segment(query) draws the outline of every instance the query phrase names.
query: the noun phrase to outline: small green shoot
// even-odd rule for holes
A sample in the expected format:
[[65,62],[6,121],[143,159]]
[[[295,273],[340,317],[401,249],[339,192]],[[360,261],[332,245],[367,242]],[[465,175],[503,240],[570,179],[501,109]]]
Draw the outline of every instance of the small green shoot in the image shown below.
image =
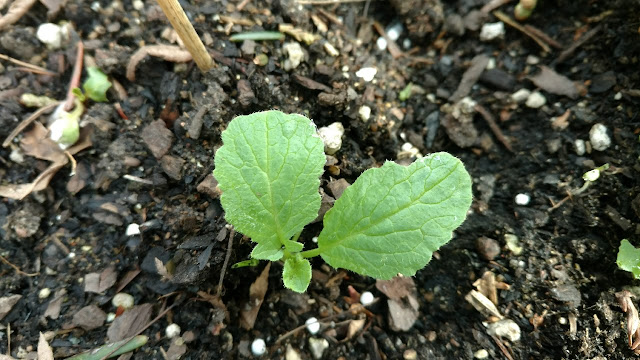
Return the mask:
[[531,15],[537,4],[537,0],[520,0],[514,9],[514,15],[517,20],[522,21],[528,19]]
[[257,259],[249,259],[247,260],[241,261],[232,265],[231,268],[233,269],[245,267],[254,267],[258,265],[259,264],[259,260]]
[[380,279],[389,279],[400,273],[411,277],[431,260],[432,253],[450,240],[453,232],[464,220],[471,203],[471,179],[460,160],[446,153],[435,153],[417,160],[407,167],[388,161],[381,168],[367,170],[346,190],[324,217],[324,227],[318,237],[318,248],[303,251],[304,244],[297,241],[303,228],[317,216],[321,201],[318,189],[326,160],[321,139],[317,136],[315,125],[304,116],[273,111],[265,111],[233,119],[222,134],[223,145],[216,154],[214,174],[222,191],[221,201],[227,222],[257,243],[251,255],[253,259],[284,260],[283,280],[286,287],[303,293],[311,281],[311,266],[308,258],[320,255],[328,264]]
[[85,70],[87,70],[88,75],[87,79],[83,82],[83,88],[84,92],[88,98],[94,101],[99,102],[107,102],[106,93],[112,85],[108,78],[99,68],[95,67],[89,67]]
[[627,239],[623,239],[621,242],[618,253],[616,262],[619,268],[632,273],[635,279],[640,279],[640,249],[634,247]]
[[57,143],[61,149],[65,149],[71,146],[77,142],[79,138],[80,132],[79,122],[85,108],[81,100],[80,101],[77,97],[74,102],[74,108],[68,112],[64,110],[64,103],[57,107],[50,117],[50,121],[51,123],[49,127],[50,133],[50,138]]
[[398,95],[398,99],[401,101],[405,101],[409,99],[411,97],[412,93],[412,83],[408,83],[403,90],[400,91]]
[[139,335],[132,338],[119,341],[102,346],[96,349],[85,352],[68,358],[67,360],[98,360],[106,358],[112,358],[132,351],[145,345],[148,341],[148,337],[143,335]]

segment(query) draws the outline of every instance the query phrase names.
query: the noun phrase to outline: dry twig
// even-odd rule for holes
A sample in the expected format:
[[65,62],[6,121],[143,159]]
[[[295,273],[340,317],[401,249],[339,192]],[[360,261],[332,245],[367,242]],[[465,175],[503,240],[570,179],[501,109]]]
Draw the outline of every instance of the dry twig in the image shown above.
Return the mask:
[[53,72],[39,66],[30,64],[25,62],[8,56],[0,53],[0,59],[8,61],[20,66],[22,66],[19,69],[32,72],[37,74],[53,76],[57,76],[57,74]]
[[505,23],[520,31],[535,41],[543,50],[547,52],[551,52],[549,45],[542,39],[535,34],[529,31],[529,30],[512,19],[507,15],[501,11],[497,10],[492,13],[500,20]]
[[177,0],[157,0],[158,3],[183,42],[188,51],[192,56],[201,72],[206,72],[211,69],[213,63],[212,59],[181,6]]
[[505,137],[500,128],[497,124],[494,118],[490,112],[478,103],[475,107],[476,111],[483,117],[498,140],[511,152],[513,153],[513,149],[509,140]]
[[6,264],[14,269],[18,274],[29,277],[34,277],[39,275],[41,273],[28,273],[24,272],[17,266],[10,262],[4,257],[0,255],[0,261],[4,262]]
[[7,26],[12,24],[20,20],[24,14],[26,14],[36,1],[37,0],[15,0],[10,6],[6,14],[0,17],[0,30]]
[[148,55],[160,58],[167,61],[179,63],[191,61],[193,58],[189,51],[183,49],[177,46],[163,45],[148,45],[137,50],[131,57],[126,68],[126,76],[129,81],[135,81],[135,71],[138,64],[141,61]]
[[54,103],[43,107],[34,112],[34,113],[25,119],[15,128],[12,131],[7,137],[3,143],[2,146],[6,148],[17,135],[35,120],[42,115],[49,112],[59,105],[59,101],[58,103]]

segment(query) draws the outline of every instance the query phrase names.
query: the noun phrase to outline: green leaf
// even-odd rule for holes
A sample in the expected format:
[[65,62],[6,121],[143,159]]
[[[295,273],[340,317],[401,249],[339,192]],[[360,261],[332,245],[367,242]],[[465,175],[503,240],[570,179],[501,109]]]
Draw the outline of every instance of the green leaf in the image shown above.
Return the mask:
[[300,293],[305,292],[310,282],[312,274],[311,266],[309,261],[301,257],[299,253],[294,256],[289,258],[285,262],[283,272],[283,280],[285,287]]
[[308,255],[319,253],[326,262],[335,268],[343,268],[379,279],[389,279],[401,273],[407,276],[413,275],[430,261],[432,253],[451,239],[453,230],[463,222],[472,200],[471,180],[462,163],[456,158],[446,153],[436,153],[415,161],[408,168],[388,161],[380,168],[367,170],[346,190],[324,217],[324,228],[319,236],[318,249],[309,251]]
[[290,252],[301,251],[302,245],[288,240],[317,216],[321,201],[318,189],[326,158],[323,151],[324,144],[316,134],[315,126],[308,118],[295,114],[288,115],[278,111],[266,111],[244,116],[239,116],[230,122],[227,129],[222,133],[223,145],[216,153],[214,175],[222,191],[221,203],[225,211],[226,220],[240,232],[250,237],[258,244],[252,253],[252,257],[260,259],[278,260],[283,256],[282,245]]
[[620,269],[631,272],[636,279],[640,279],[640,249],[635,248],[627,239],[623,239],[620,245],[616,263]]
[[83,84],[83,89],[87,97],[97,102],[104,102],[108,101],[106,97],[106,92],[112,85],[108,78],[101,70],[96,67],[88,67],[87,69],[88,77]]

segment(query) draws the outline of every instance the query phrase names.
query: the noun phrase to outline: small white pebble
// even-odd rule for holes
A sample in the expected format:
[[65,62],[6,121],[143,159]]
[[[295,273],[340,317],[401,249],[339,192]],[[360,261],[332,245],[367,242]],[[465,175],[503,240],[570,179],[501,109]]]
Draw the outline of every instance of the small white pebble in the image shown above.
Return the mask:
[[328,42],[325,42],[323,45],[323,46],[325,50],[329,55],[333,57],[336,57],[341,54],[339,52],[331,43]]
[[503,22],[498,22],[494,23],[487,23],[483,25],[480,34],[480,41],[489,41],[500,38],[504,37],[505,33],[505,28]]
[[379,37],[376,42],[376,45],[379,50],[382,51],[386,50],[387,46],[387,40],[383,37]]
[[267,349],[266,344],[264,340],[260,338],[256,338],[252,343],[251,346],[251,350],[253,355],[256,356],[261,356],[265,354]]
[[132,3],[134,9],[140,11],[144,9],[144,2],[140,0],[134,0]]
[[344,134],[344,128],[342,124],[338,122],[335,122],[328,126],[318,129],[318,134],[324,143],[325,151],[326,155],[332,155],[336,153],[341,147],[342,143],[342,137]]
[[398,22],[395,22],[385,30],[387,35],[390,39],[394,41],[398,40],[403,31],[403,27],[402,23]]
[[622,99],[622,94],[621,92],[617,92],[614,96],[614,100],[616,100],[617,101]]
[[140,229],[138,224],[134,223],[128,225],[126,231],[126,235],[129,236],[139,235],[140,233]]
[[580,156],[585,154],[586,150],[586,146],[585,141],[580,139],[576,139],[574,142],[574,146],[576,154]]
[[64,35],[62,27],[58,25],[51,23],[44,23],[39,26],[36,35],[39,40],[43,43],[50,49],[57,49],[61,48]]
[[9,159],[14,162],[20,164],[24,162],[24,157],[23,152],[19,149],[17,148],[12,150],[9,156]]
[[539,62],[540,64],[540,59],[537,57],[533,55],[528,55],[526,59],[526,63],[529,65],[537,65]]
[[496,68],[496,59],[493,57],[491,57],[487,63],[487,64],[485,68],[486,70],[490,70]]
[[511,99],[515,102],[517,103],[521,103],[527,100],[531,93],[531,91],[525,88],[522,88],[511,95]]
[[109,323],[116,319],[116,314],[114,313],[108,313],[106,317],[106,322]]
[[530,108],[539,108],[546,104],[546,99],[543,94],[537,91],[533,91],[528,97],[526,101],[525,105]]
[[314,317],[310,317],[305,321],[307,331],[311,334],[314,335],[318,333],[320,329],[320,324],[316,318]]
[[76,257],[76,256],[75,252],[70,252],[67,256],[68,259],[72,259]]
[[558,323],[562,325],[566,325],[567,323],[567,319],[564,317],[559,317],[558,319]]
[[487,350],[485,349],[480,349],[474,353],[474,358],[479,359],[484,359],[488,358],[489,354]]
[[521,330],[517,323],[512,320],[508,319],[503,319],[488,325],[487,332],[490,335],[508,339],[512,342],[518,341],[521,337]]
[[368,106],[365,105],[361,106],[358,112],[361,119],[361,120],[365,122],[368,121],[371,115],[371,108]]
[[129,309],[133,307],[134,305],[134,299],[132,295],[125,293],[118,293],[113,297],[112,301],[112,305],[116,308],[121,307],[125,309]]
[[312,241],[313,243],[317,243],[318,241],[318,237],[312,237]]
[[289,71],[290,70],[297,68],[300,63],[304,60],[305,55],[300,44],[296,42],[287,42],[283,44],[282,49],[283,53],[289,57],[285,61],[283,66],[285,70]]
[[39,299],[43,300],[49,297],[51,293],[51,290],[48,288],[44,288],[40,290],[38,294]]
[[408,38],[404,38],[406,39],[403,39],[402,45],[404,49],[409,50],[411,48],[412,44],[411,40]]
[[515,202],[517,205],[524,206],[528,205],[530,201],[530,197],[528,194],[522,193],[520,193],[515,196]]
[[167,338],[173,338],[180,335],[181,331],[181,330],[180,326],[174,323],[173,323],[169,325],[168,325],[165,330],[165,334]]
[[375,299],[373,294],[371,292],[367,291],[366,291],[362,293],[360,297],[360,302],[363,306],[367,306],[374,302],[374,298]]
[[607,127],[600,123],[596,123],[591,129],[589,133],[589,139],[593,149],[597,151],[603,151],[607,149],[611,144],[611,139],[607,133]]
[[373,80],[373,79],[377,73],[377,69],[373,67],[364,67],[359,70],[355,73],[357,77],[362,78],[365,82],[369,82]]

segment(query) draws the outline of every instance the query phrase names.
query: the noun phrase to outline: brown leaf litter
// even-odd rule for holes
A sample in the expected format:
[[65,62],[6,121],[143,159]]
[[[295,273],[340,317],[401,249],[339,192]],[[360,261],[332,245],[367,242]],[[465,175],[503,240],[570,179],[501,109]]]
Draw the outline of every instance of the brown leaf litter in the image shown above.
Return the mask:
[[249,301],[245,305],[241,311],[240,316],[240,325],[244,328],[248,330],[252,329],[255,323],[259,311],[264,299],[264,297],[268,289],[268,275],[271,264],[269,262],[262,272],[250,287]]
[[25,154],[34,157],[38,159],[50,161],[52,163],[30,183],[24,184],[13,184],[0,186],[0,197],[4,197],[19,200],[21,200],[33,192],[40,191],[46,189],[53,176],[63,167],[71,161],[73,155],[92,146],[92,142],[90,136],[91,132],[91,128],[81,128],[78,142],[66,150],[62,150],[54,141],[49,138],[49,131],[40,122],[35,122],[33,129],[25,134],[21,142],[21,147]]

